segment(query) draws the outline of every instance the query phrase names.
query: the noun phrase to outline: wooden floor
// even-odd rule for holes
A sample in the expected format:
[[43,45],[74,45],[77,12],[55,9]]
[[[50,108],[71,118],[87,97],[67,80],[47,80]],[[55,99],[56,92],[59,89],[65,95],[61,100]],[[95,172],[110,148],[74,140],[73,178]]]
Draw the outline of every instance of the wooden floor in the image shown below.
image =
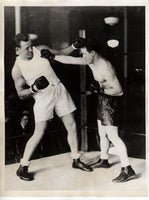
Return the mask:
[[[6,195],[17,196],[17,195],[28,196],[91,196],[95,196],[106,197],[117,196],[122,197],[129,196],[134,197],[147,196],[147,189],[146,160],[140,159],[130,158],[130,161],[137,174],[137,178],[133,180],[123,183],[114,183],[110,181],[118,175],[119,175],[120,169],[120,165],[118,157],[114,155],[110,155],[110,159],[109,162],[112,163],[112,167],[108,169],[104,169],[100,168],[96,169],[92,172],[85,172],[81,170],[72,168],[72,160],[70,156],[70,152],[65,154],[63,154],[44,158],[31,161],[29,171],[35,173],[35,180],[29,182],[21,180],[20,178],[16,176],[16,171],[19,165],[19,163],[8,165],[5,166],[5,191]],[[87,163],[95,162],[100,154],[100,152],[91,152],[82,154],[81,160]]]

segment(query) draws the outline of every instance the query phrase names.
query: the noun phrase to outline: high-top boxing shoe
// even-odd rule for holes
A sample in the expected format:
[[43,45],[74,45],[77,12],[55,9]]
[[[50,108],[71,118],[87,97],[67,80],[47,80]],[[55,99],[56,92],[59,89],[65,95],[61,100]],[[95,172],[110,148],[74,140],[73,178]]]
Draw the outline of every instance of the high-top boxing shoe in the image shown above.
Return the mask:
[[24,166],[20,165],[16,173],[16,175],[20,177],[20,179],[27,181],[32,181],[34,179],[32,174],[28,173],[28,166]]
[[132,168],[131,166],[126,166],[128,167],[123,167],[121,168],[121,172],[119,176],[112,180],[112,181],[117,183],[121,182],[125,182],[133,179],[137,177],[136,176],[135,172]]

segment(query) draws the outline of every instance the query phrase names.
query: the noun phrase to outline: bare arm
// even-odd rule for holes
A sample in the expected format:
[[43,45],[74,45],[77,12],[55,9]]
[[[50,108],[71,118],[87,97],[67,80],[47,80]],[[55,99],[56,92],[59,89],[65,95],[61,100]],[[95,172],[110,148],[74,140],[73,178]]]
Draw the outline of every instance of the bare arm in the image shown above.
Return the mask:
[[42,49],[46,49],[50,51],[52,54],[57,55],[68,55],[74,51],[73,47],[72,46],[72,45],[63,49],[58,50],[54,49],[51,48],[45,45],[40,45],[36,47],[37,49],[41,51]]
[[25,99],[33,96],[33,92],[31,92],[30,88],[26,89],[26,83],[23,77],[22,76],[20,71],[17,65],[15,65],[12,70],[12,77],[14,81],[16,90],[17,90],[17,93],[20,99]]
[[82,58],[84,57],[78,57],[68,56],[56,55],[54,59],[59,62],[64,63],[62,64],[67,64],[82,65],[87,65],[89,64],[85,61],[86,60]]

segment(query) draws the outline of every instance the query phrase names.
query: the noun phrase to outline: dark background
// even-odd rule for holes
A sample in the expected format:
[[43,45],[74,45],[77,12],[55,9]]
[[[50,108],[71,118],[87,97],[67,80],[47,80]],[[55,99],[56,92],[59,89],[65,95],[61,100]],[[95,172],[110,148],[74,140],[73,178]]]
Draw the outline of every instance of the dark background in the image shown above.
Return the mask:
[[[124,89],[124,94],[120,101],[120,116],[119,133],[127,146],[129,156],[145,158],[145,143],[146,139],[145,134],[145,7],[105,7],[94,6],[90,7],[21,7],[21,32],[38,34],[38,38],[34,43],[35,45],[44,44],[57,49],[62,48],[65,43],[71,44],[78,35],[80,29],[85,29],[87,37],[91,37],[97,40],[100,44],[106,57],[111,61],[117,71],[118,77]],[[5,128],[6,142],[6,149],[5,153],[6,157],[6,164],[18,162],[23,152],[25,144],[27,140],[33,132],[34,128],[34,120],[32,111],[33,99],[22,101],[18,98],[11,75],[11,70],[15,60],[15,47],[13,41],[15,33],[15,7],[5,7],[4,13],[5,13],[5,84],[5,114],[6,124]],[[66,138],[67,134],[60,120],[56,117],[50,122],[46,132],[32,159],[66,152],[70,151]],[[76,119],[78,127],[78,134],[81,130],[80,117],[80,67],[64,65],[54,62],[53,68],[70,93],[78,109],[76,113]],[[88,151],[100,150],[99,139],[97,132],[96,115],[96,95],[91,95],[87,97],[87,119],[88,141]],[[30,131],[24,136],[18,133],[17,124],[19,123],[20,115],[23,110],[30,110]],[[104,18],[111,15],[116,16],[120,19],[118,24],[112,27],[104,23]],[[124,53],[124,12],[127,11],[127,44],[128,50]],[[107,47],[106,41],[114,36],[120,41],[120,45],[114,49]],[[90,70],[87,66],[86,75],[86,89],[89,89],[90,82],[93,78]],[[127,77],[124,76],[124,56],[127,56]],[[18,154],[17,146],[21,146]]]

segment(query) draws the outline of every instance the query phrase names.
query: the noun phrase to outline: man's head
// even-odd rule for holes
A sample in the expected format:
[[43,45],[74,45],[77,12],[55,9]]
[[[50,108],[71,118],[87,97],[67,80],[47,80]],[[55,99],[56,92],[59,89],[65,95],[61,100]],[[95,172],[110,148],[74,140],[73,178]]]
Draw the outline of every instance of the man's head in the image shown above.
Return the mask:
[[21,123],[25,128],[27,125],[29,120],[27,115],[24,115],[21,119]]
[[20,123],[24,126],[22,127],[26,127],[28,125],[29,119],[29,112],[27,111],[23,111],[22,113]]
[[16,35],[14,39],[16,46],[16,51],[18,55],[20,55],[22,59],[28,60],[32,58],[33,57],[32,42],[29,36],[29,35],[21,33],[20,33]]
[[82,49],[81,47],[81,50],[83,57],[88,63],[88,64],[92,64],[94,62],[95,56],[100,55],[100,47],[98,43],[94,40],[88,40],[86,44]]
[[91,50],[93,51],[88,51],[86,47],[82,48],[81,47],[81,52],[83,56],[83,57],[88,64],[92,64],[94,61],[94,57],[96,53],[94,52],[96,51]]

